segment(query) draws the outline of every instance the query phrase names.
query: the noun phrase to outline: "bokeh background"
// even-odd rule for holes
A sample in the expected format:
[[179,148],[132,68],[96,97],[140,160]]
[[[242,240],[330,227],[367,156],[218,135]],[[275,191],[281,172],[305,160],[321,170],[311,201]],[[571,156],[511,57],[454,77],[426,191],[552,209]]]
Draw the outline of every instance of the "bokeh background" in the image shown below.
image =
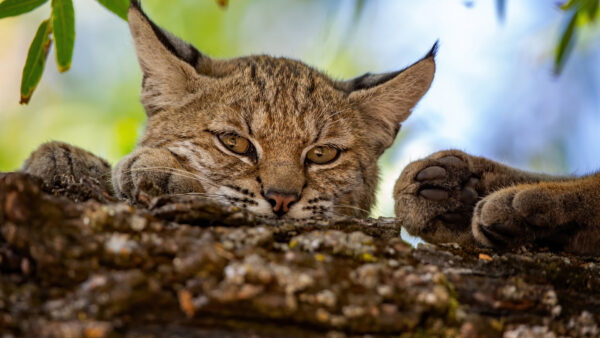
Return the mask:
[[[382,72],[400,69],[422,57],[436,40],[440,40],[437,71],[433,86],[403,127],[396,143],[379,161],[383,169],[378,201],[372,215],[393,216],[392,190],[394,182],[406,164],[441,149],[455,148],[496,159],[520,168],[563,174],[586,174],[600,166],[600,27],[597,23],[580,31],[576,47],[559,78],[553,75],[552,66],[557,42],[568,18],[555,1],[521,0],[507,1],[504,20],[499,20],[494,1],[434,0],[329,1],[317,0],[232,0],[225,10],[210,0],[144,0],[144,8],[157,23],[196,45],[203,52],[213,57],[229,58],[254,53],[265,53],[301,59],[336,78],[354,77],[365,72]],[[114,163],[131,151],[144,126],[145,115],[138,99],[141,77],[126,23],[93,0],[76,0],[75,5],[77,34],[72,69],[59,75],[50,54],[43,78],[28,106],[18,105],[20,78],[28,47],[39,22],[49,15],[49,4],[23,16],[0,20],[0,171],[16,170],[33,149],[48,140],[63,140],[90,150]]]

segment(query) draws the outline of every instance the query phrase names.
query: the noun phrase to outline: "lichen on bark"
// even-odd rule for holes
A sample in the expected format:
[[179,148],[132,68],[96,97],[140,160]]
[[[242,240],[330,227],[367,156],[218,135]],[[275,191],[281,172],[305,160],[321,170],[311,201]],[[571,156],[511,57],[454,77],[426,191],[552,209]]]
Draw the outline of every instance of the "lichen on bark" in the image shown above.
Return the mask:
[[76,181],[71,178],[58,178],[53,186],[45,186],[36,178],[20,173],[0,175],[0,330],[8,336],[134,337],[163,336],[357,336],[365,335],[480,336],[594,336],[599,334],[600,292],[600,259],[526,250],[499,254],[482,248],[462,248],[457,245],[423,245],[414,249],[400,238],[400,225],[392,218],[368,219],[338,219],[282,222],[257,218],[241,210],[190,196],[162,197],[147,201],[148,205],[133,207],[110,198],[92,180]]

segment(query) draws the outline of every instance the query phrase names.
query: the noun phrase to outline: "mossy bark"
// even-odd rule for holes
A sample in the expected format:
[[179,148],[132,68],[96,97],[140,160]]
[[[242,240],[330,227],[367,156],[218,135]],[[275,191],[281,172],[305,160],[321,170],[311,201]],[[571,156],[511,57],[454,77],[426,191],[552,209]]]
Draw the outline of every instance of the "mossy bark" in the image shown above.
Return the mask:
[[133,337],[196,336],[232,337],[263,336],[358,336],[362,335],[483,336],[592,336],[600,334],[600,259],[521,250],[500,255],[484,249],[426,245],[415,249],[400,239],[400,225],[393,219],[340,219],[303,222],[279,222],[259,219],[233,207],[226,207],[195,197],[162,197],[136,207],[115,201],[93,182],[59,178],[53,187],[44,186],[37,178],[18,173],[0,175],[0,331],[9,336]]

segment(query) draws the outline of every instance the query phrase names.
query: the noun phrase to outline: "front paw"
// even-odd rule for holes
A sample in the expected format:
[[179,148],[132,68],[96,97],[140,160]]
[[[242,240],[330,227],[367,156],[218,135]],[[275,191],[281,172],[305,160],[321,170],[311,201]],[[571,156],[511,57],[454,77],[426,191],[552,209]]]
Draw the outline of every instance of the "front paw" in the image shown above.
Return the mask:
[[112,187],[110,184],[110,165],[103,159],[81,148],[63,142],[53,141],[41,145],[34,151],[24,163],[21,171],[41,178],[47,187],[61,186],[66,181],[79,182],[83,179],[92,179],[92,182],[108,194],[112,194]]
[[573,218],[569,204],[568,197],[559,190],[547,186],[539,185],[526,185],[506,188],[489,195],[478,203],[475,209],[472,221],[472,232],[478,242],[488,247],[505,248],[516,247],[526,243],[550,237],[557,229],[575,222]]
[[481,196],[481,188],[480,175],[476,173],[468,155],[459,151],[443,151],[434,154],[422,160],[410,163],[403,171],[396,183],[394,191],[396,217],[400,219],[410,234],[420,236],[427,241],[436,243],[447,242],[472,243],[472,238],[469,226],[474,206]]
[[113,184],[118,197],[134,203],[142,202],[144,204],[148,204],[151,197],[170,194],[203,193],[204,189],[200,183],[200,179],[194,174],[184,169],[177,159],[166,150],[149,148],[140,148],[120,161],[115,168],[113,172]]

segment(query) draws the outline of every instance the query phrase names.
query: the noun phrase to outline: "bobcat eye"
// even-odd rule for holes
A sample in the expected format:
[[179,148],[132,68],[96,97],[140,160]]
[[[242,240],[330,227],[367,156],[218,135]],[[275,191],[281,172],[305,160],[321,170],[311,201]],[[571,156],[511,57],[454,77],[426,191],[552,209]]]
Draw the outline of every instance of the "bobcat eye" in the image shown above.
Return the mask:
[[248,153],[251,148],[251,144],[247,139],[237,135],[233,134],[226,134],[224,135],[219,135],[218,138],[224,146],[233,152],[239,154],[243,155]]
[[306,158],[311,162],[317,164],[325,164],[329,163],[333,161],[337,158],[339,154],[339,150],[333,147],[327,146],[317,146],[308,151]]

